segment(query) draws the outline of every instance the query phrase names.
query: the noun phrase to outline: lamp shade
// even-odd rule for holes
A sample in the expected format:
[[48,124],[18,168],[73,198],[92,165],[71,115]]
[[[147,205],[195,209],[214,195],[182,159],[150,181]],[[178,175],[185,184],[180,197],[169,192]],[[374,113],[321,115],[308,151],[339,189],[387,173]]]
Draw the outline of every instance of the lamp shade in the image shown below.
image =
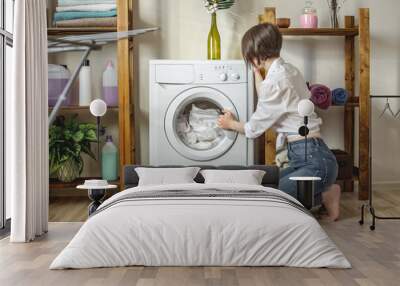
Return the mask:
[[298,105],[298,112],[300,115],[300,116],[304,117],[312,115],[312,114],[314,111],[314,106],[313,102],[307,99],[304,99],[300,101]]
[[94,99],[90,104],[90,111],[93,116],[97,117],[101,117],[105,114],[107,110],[107,106],[105,102],[103,100],[99,99]]

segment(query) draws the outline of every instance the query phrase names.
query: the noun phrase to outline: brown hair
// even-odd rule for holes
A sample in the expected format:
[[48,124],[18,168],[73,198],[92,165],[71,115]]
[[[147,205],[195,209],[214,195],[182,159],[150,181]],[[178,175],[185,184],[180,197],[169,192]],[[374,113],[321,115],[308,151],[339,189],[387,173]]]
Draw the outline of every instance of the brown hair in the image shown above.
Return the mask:
[[242,54],[246,62],[253,65],[253,61],[256,60],[260,63],[265,60],[272,57],[279,57],[282,46],[282,35],[279,30],[277,26],[269,23],[262,23],[264,24],[259,24],[249,29],[244,35],[242,39]]

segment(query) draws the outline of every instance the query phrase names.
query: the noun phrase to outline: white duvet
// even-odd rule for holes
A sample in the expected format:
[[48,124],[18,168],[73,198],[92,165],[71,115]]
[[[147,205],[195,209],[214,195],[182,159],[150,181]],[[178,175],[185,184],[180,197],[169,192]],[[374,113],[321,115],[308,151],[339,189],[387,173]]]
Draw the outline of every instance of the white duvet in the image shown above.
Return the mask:
[[69,244],[51,264],[50,269],[106,267],[135,265],[156,266],[279,266],[349,268],[350,264],[313,217],[290,205],[256,198],[196,198],[157,198],[116,202],[120,198],[135,192],[178,190],[201,190],[213,188],[220,190],[261,190],[280,195],[294,201],[291,197],[278,190],[258,186],[222,184],[184,184],[133,188],[115,195],[102,204],[103,210],[89,218]]

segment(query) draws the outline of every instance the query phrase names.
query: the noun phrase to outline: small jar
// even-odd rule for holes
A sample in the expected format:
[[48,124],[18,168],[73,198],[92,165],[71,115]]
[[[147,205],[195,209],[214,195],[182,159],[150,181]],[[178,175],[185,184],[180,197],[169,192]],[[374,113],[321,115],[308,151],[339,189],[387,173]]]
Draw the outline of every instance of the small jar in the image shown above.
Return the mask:
[[303,13],[300,18],[300,26],[303,28],[318,28],[318,18],[316,9],[313,6],[312,1],[306,1],[306,3],[304,9],[303,8]]

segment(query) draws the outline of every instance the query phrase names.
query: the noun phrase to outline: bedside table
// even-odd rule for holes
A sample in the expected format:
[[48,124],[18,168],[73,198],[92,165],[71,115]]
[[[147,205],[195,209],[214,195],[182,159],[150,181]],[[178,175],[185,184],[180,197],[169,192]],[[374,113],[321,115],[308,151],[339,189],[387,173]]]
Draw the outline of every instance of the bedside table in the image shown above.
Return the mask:
[[314,185],[315,181],[319,181],[322,179],[319,177],[290,177],[289,179],[297,182],[297,198],[304,206],[306,208],[309,210],[313,208],[314,202]]
[[109,184],[101,186],[92,185],[88,184],[85,180],[85,184],[81,185],[79,185],[75,188],[80,189],[86,189],[88,192],[88,196],[91,200],[92,201],[88,207],[88,212],[89,216],[97,210],[97,209],[101,204],[102,203],[108,189],[114,189],[118,187],[117,185],[109,185]]

